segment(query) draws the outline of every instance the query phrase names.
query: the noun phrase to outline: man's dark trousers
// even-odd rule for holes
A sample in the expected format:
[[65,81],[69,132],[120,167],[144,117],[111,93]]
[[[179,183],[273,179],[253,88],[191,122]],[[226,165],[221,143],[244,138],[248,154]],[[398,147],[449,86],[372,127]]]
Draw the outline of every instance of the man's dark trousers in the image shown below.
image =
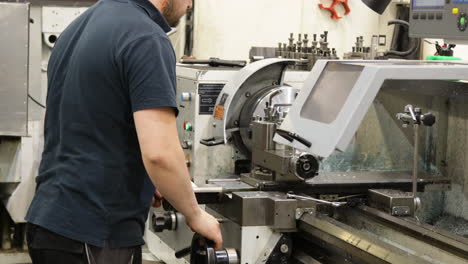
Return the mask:
[[135,247],[114,249],[106,248],[100,248],[85,244],[59,235],[51,232],[37,225],[28,224],[26,235],[29,251],[33,264],[142,264],[142,255],[140,246]]

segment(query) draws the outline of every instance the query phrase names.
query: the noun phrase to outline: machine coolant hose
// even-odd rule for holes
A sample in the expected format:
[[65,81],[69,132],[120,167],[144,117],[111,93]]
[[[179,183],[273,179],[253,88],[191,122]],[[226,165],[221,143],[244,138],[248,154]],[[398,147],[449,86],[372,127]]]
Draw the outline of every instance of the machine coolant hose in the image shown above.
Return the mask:
[[[385,53],[385,56],[392,55],[403,57],[410,55],[418,49],[421,43],[421,39],[412,39],[411,42],[411,47],[406,51],[400,51],[390,50]],[[395,19],[396,20],[391,20],[388,22],[388,26],[393,25],[399,25],[404,27],[409,30],[410,25],[407,21]]]

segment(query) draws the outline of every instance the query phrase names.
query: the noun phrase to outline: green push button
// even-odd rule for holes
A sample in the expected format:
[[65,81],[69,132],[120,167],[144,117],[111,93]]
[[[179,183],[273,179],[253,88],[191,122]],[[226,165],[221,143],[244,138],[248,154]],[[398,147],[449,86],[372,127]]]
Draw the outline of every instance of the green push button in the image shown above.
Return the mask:
[[466,23],[466,17],[461,17],[460,19],[460,23],[461,25],[465,25]]

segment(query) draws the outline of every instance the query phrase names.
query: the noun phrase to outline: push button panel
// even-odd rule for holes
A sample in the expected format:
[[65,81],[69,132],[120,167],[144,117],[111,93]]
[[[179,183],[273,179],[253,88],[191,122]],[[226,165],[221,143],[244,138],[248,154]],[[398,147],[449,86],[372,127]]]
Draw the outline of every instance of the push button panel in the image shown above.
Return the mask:
[[441,38],[451,40],[460,40],[464,41],[468,40],[468,0],[411,0],[410,27],[410,37],[417,38]]

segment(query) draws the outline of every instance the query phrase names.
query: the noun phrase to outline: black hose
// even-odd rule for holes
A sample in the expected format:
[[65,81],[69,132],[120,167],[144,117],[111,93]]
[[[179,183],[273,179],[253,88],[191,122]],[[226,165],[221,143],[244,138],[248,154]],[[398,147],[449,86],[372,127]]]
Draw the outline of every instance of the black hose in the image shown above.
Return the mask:
[[388,26],[393,25],[399,25],[406,26],[408,29],[410,26],[409,22],[408,22],[404,20],[394,19],[395,20],[391,20],[388,22]]
[[[392,55],[396,56],[403,57],[407,56],[413,53],[419,48],[421,43],[421,39],[412,39],[411,43],[412,43],[411,47],[406,51],[402,51],[390,50],[386,52],[385,51],[385,56]],[[399,25],[404,27],[408,29],[408,31],[410,26],[409,22],[402,20],[394,19],[396,20],[390,20],[388,23],[389,27],[391,25]]]

